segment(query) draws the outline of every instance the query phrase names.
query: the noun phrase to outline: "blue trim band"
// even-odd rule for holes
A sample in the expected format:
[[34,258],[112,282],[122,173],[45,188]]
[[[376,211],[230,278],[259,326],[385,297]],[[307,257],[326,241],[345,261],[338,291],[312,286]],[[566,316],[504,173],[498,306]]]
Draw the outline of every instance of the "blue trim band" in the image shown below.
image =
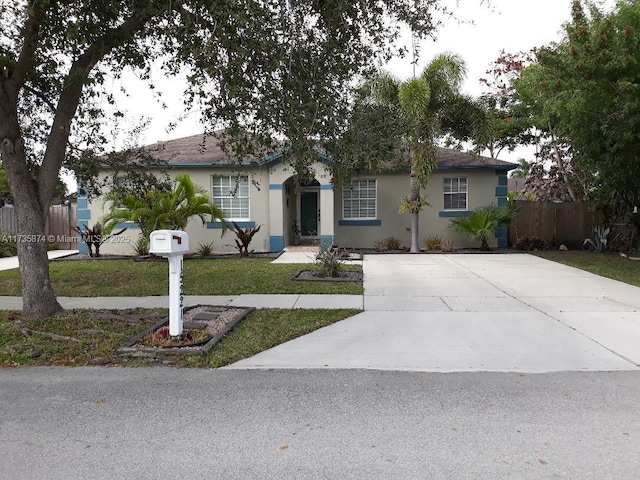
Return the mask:
[[125,228],[130,229],[139,229],[139,225],[135,222],[122,222],[120,223],[113,228],[116,229],[121,229]]
[[91,218],[91,211],[88,209],[78,209],[77,212],[77,219],[80,220],[90,220]]
[[77,209],[87,209],[88,207],[88,199],[85,197],[80,197],[78,198],[77,199]]
[[498,185],[501,186],[508,186],[508,177],[504,175],[502,175],[498,177]]
[[508,248],[508,228],[506,227],[500,227],[495,230],[495,236],[497,239],[497,243],[499,248]]
[[375,219],[377,220],[339,220],[338,225],[341,226],[381,226],[382,223],[381,220]]
[[[241,228],[251,228],[256,226],[256,223],[253,221],[236,221],[235,223]],[[206,228],[209,229],[221,229],[224,227],[223,226],[222,222],[207,222],[206,224]]]
[[500,186],[495,188],[495,196],[498,197],[506,197],[508,193],[508,187],[504,186]]
[[506,227],[497,227],[495,231],[495,237],[498,238],[507,238],[508,234],[508,228]]
[[330,185],[320,185],[320,190],[333,190],[333,185],[329,184]]
[[498,197],[497,200],[497,205],[500,206],[507,206],[508,204],[508,198],[506,197]]
[[322,249],[326,249],[330,247],[334,244],[334,236],[332,235],[322,235],[319,237],[320,247]]
[[506,172],[518,167],[514,163],[513,167],[509,166],[501,167],[503,166],[489,165],[476,165],[454,166],[438,166],[436,170],[442,171],[445,170],[494,170],[497,175],[505,175],[505,171]]
[[465,211],[440,211],[439,213],[439,217],[443,218],[464,217],[468,217],[470,216],[472,212],[467,210]]
[[283,185],[281,184],[269,184],[269,190],[283,190]]
[[275,252],[284,250],[284,236],[270,236],[270,251]]

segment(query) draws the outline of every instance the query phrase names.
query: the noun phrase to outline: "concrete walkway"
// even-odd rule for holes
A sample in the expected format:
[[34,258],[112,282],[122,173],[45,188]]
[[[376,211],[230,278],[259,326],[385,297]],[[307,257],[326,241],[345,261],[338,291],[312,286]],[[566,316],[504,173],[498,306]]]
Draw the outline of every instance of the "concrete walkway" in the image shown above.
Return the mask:
[[459,371],[507,371],[530,372],[640,370],[640,288],[635,287],[526,254],[506,255],[378,255],[365,257],[364,266],[365,280],[364,312],[239,362],[226,368],[343,368],[446,372]]
[[[19,263],[17,255],[12,257],[8,257],[0,258],[0,271],[14,269],[19,268]],[[53,250],[47,252],[49,260],[59,258],[71,255],[78,253],[78,250]]]
[[[218,305],[262,308],[305,309],[363,309],[363,297],[359,295],[317,295],[307,294],[255,295],[248,294],[236,296],[184,296],[184,307],[199,305]],[[169,296],[147,296],[145,297],[56,297],[63,308],[68,309],[88,308],[92,309],[107,308],[169,308]],[[22,297],[16,297],[0,296],[0,310],[22,310]]]

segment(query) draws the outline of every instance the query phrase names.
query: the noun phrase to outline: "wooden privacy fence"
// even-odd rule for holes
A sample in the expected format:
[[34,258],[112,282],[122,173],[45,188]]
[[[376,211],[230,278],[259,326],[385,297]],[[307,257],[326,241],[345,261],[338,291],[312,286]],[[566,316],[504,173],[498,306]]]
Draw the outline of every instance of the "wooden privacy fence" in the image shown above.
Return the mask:
[[[50,207],[45,227],[45,235],[48,237],[47,242],[51,244],[56,244],[59,249],[78,249],[77,233],[71,229],[77,225],[76,211],[75,208],[64,205],[54,205]],[[12,235],[18,235],[16,224],[14,206],[7,205],[0,208],[0,231]]]
[[518,238],[531,237],[537,237],[543,239],[551,247],[559,247],[562,243],[570,249],[582,249],[584,239],[593,237],[593,228],[604,223],[604,216],[596,210],[592,204],[584,202],[575,203],[571,202],[563,203],[528,201],[514,201],[519,208],[519,213],[511,223],[509,230],[509,238],[512,245]]

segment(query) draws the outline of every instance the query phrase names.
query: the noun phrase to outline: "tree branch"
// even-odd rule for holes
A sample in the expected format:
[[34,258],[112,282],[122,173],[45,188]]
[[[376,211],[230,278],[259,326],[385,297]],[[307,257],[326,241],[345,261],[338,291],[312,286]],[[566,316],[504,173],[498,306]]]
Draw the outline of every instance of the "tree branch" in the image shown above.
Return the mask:
[[35,54],[37,46],[40,26],[46,14],[46,8],[43,8],[42,2],[34,2],[28,15],[23,28],[24,34],[24,42],[14,69],[6,83],[13,102],[17,100],[20,89],[24,86],[28,73],[33,67],[35,63]]
[[63,163],[70,133],[70,125],[75,115],[82,96],[82,91],[93,68],[110,52],[115,48],[126,44],[159,12],[162,5],[146,4],[137,10],[118,27],[108,30],[102,36],[98,38],[73,62],[64,82],[64,87],[55,110],[54,119],[44,155],[43,162],[38,175],[38,190],[42,209],[47,210],[55,189],[55,181]]
[[28,85],[24,85],[23,88],[34,95],[45,103],[53,113],[54,112],[56,111],[56,107],[53,102],[52,102],[41,92],[35,89]]

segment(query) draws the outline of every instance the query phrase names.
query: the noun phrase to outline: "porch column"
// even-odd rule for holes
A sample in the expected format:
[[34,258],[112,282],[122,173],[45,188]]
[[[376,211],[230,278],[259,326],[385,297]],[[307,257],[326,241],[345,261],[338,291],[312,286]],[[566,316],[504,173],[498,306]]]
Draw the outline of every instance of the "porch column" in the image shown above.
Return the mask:
[[334,196],[333,185],[329,184],[322,184],[320,187],[320,242],[322,246],[331,246],[334,242]]
[[270,251],[280,251],[284,250],[285,241],[284,237],[283,224],[283,184],[269,184],[269,219]]

